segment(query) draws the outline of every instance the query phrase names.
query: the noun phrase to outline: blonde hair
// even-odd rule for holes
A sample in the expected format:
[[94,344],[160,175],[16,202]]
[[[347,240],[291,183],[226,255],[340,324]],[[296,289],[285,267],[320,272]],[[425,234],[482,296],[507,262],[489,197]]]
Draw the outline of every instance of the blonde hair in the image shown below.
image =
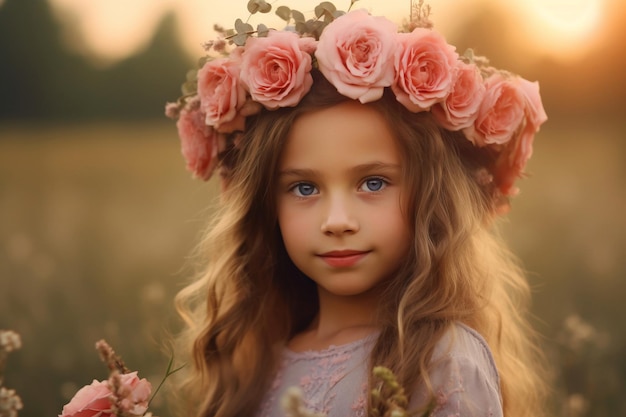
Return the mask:
[[[501,202],[492,182],[485,181],[485,173],[494,161],[488,152],[475,147],[460,134],[446,131],[437,126],[428,112],[415,114],[404,109],[388,91],[382,99],[368,105],[378,109],[388,121],[405,158],[404,173],[408,185],[403,202],[414,239],[412,249],[396,278],[380,298],[381,331],[370,357],[370,366],[383,365],[392,369],[404,387],[413,387],[422,382],[430,390],[428,374],[433,349],[453,322],[463,322],[483,335],[492,349],[500,375],[505,417],[542,416],[544,384],[536,360],[539,354],[534,333],[527,320],[530,291],[524,275],[503,241],[492,231],[495,207]],[[248,416],[256,412],[276,370],[281,349],[290,338],[306,327],[317,313],[316,285],[295,267],[286,253],[277,224],[274,189],[277,162],[291,125],[302,113],[331,106],[345,100],[320,74],[314,71],[315,82],[312,90],[297,107],[266,111],[247,120],[246,131],[237,148],[230,149],[226,160],[236,161],[227,173],[229,185],[218,213],[197,253],[207,264],[198,278],[177,295],[177,306],[187,328],[180,339],[183,346],[190,347],[193,364],[183,388],[184,399],[191,408],[184,411],[186,415],[221,417]]]

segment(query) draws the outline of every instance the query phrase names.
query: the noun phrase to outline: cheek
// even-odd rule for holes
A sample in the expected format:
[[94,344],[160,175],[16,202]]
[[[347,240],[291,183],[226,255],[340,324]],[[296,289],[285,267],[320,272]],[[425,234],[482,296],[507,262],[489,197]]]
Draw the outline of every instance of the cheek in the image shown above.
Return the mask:
[[308,234],[308,231],[311,227],[309,219],[301,213],[297,213],[284,207],[279,207],[278,214],[278,223],[282,237],[287,249],[294,246],[298,246],[303,240],[302,238]]
[[388,220],[384,222],[376,222],[380,235],[385,237],[387,244],[391,248],[400,253],[405,253],[408,249],[411,243],[411,233],[409,223],[407,219],[407,214],[404,209],[398,201],[388,207],[387,208],[386,213],[381,213],[379,218],[385,218]]

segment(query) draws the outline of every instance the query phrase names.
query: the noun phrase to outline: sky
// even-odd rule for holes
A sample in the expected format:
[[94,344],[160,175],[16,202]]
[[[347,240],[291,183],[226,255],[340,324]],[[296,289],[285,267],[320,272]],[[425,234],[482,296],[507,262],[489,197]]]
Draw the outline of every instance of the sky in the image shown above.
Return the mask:
[[[217,23],[225,27],[232,27],[235,18],[248,18],[247,0],[50,0],[57,16],[64,24],[66,38],[70,47],[100,60],[113,61],[132,54],[148,42],[154,29],[164,14],[173,10],[181,21],[181,36],[187,49],[195,56],[202,55],[201,43],[215,36],[212,26]],[[519,34],[527,45],[538,54],[550,55],[555,59],[571,60],[581,56],[598,41],[600,29],[607,13],[607,3],[611,0],[431,0],[432,18],[438,31],[446,35],[452,34],[476,8],[484,7],[487,2],[497,3],[516,17],[515,24],[519,26]],[[367,8],[373,15],[383,15],[398,23],[408,16],[410,0],[359,0],[353,8]],[[286,5],[304,12],[311,11],[322,0],[267,0],[275,7]],[[272,23],[280,29],[281,21],[272,14],[266,15],[254,15],[249,23]],[[337,7],[344,10],[348,8],[350,0],[334,0]]]

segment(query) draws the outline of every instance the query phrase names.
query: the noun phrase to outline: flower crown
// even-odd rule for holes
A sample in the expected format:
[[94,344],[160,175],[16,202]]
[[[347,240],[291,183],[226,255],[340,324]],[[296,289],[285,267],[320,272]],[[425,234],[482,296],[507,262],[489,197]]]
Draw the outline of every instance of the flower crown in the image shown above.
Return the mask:
[[[166,115],[177,120],[177,127],[188,169],[197,177],[208,180],[219,162],[219,156],[226,146],[226,134],[244,130],[246,117],[258,113],[263,107],[269,110],[297,106],[313,85],[312,69],[316,67],[340,94],[363,103],[379,100],[385,88],[390,88],[399,102],[412,113],[430,111],[439,125],[451,131],[461,131],[474,146],[488,148],[494,155],[494,164],[487,175],[487,181],[494,182],[498,191],[506,197],[518,193],[513,183],[521,176],[532,151],[534,135],[547,119],[540,97],[538,84],[490,66],[485,58],[474,56],[471,50],[460,56],[433,27],[429,19],[430,7],[412,3],[412,17],[400,28],[384,17],[372,16],[363,10],[341,12],[331,2],[322,2],[315,9],[315,17],[307,20],[301,12],[280,6],[275,13],[288,23],[284,30],[273,30],[260,23],[256,29],[237,18],[234,29],[228,30],[215,26],[218,38],[205,44],[207,52],[199,70],[190,72],[178,102],[166,104]],[[248,9],[251,14],[269,12],[273,7],[264,0],[249,0]]]

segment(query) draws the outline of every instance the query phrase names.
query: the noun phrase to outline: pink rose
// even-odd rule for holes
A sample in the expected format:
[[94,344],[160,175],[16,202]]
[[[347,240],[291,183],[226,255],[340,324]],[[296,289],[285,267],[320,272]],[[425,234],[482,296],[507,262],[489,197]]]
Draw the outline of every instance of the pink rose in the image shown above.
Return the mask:
[[213,128],[205,124],[205,117],[201,110],[197,107],[182,110],[177,123],[178,134],[181,141],[181,150],[187,165],[187,170],[193,173],[194,177],[206,180],[211,176],[217,164],[221,135]]
[[443,101],[434,105],[431,110],[438,123],[445,128],[453,131],[462,129],[468,127],[473,124],[475,120],[486,90],[480,72],[476,66],[471,64],[467,64],[461,61],[457,61],[457,67],[456,76],[449,94]]
[[353,99],[357,99],[362,103],[372,102],[381,98],[385,87],[391,86],[394,78],[393,58],[396,45],[396,36],[397,28],[395,24],[383,17],[373,17],[363,10],[356,10],[339,17],[325,28],[320,37],[315,55],[317,59],[320,70],[328,81],[336,87],[339,93]]
[[150,399],[152,388],[151,384],[145,379],[139,379],[136,372],[134,372],[120,375],[121,381],[121,397],[120,406],[123,411],[133,416],[143,416],[146,412],[148,408],[148,403]]
[[[58,417],[114,417],[110,398],[112,394],[109,381],[98,381],[94,380],[91,384],[80,389],[74,396],[69,403],[64,406],[62,412]],[[132,416],[142,416],[147,410],[150,396],[152,388],[150,383],[145,379],[139,379],[136,372],[120,375],[122,397],[120,402],[122,410]]]
[[62,414],[58,417],[113,417],[111,407],[112,405],[109,399],[111,392],[109,388],[108,381],[100,381],[94,380],[91,384],[83,387],[76,393],[69,403],[63,407]]
[[502,193],[506,195],[512,195],[516,194],[517,190],[514,186],[515,180],[521,176],[528,161],[532,155],[534,138],[535,133],[539,130],[540,126],[547,120],[547,116],[543,107],[539,93],[539,86],[537,82],[530,82],[519,77],[516,80],[521,90],[525,100],[526,105],[524,111],[525,116],[523,128],[517,135],[502,151],[498,159],[494,170],[497,183]]
[[485,80],[486,92],[474,124],[463,130],[466,137],[475,144],[479,146],[490,144],[505,144],[511,140],[523,121],[527,105],[525,96],[519,83],[515,79],[496,73]]
[[429,110],[432,105],[445,99],[452,87],[454,71],[456,67],[458,56],[453,46],[447,44],[444,37],[434,31],[423,28],[416,28],[413,32],[396,34],[399,45],[395,55],[395,80],[392,87],[398,101],[404,105],[409,111],[416,112]]
[[245,91],[240,82],[240,62],[235,53],[232,58],[219,58],[206,62],[198,72],[198,83],[197,88],[202,110],[207,118],[205,123],[219,129],[222,124],[232,121],[237,115],[237,110],[242,106],[245,101]]
[[539,91],[539,86],[538,82],[531,82],[520,77],[516,77],[526,102],[525,114],[527,122],[534,128],[535,132],[539,130],[540,125],[544,123],[547,119],[547,116],[543,107]]
[[246,41],[245,50],[242,57],[241,72],[241,78],[252,98],[269,109],[275,109],[279,107],[289,107],[296,106],[311,87],[313,82],[310,72],[312,68],[311,61],[311,55],[303,50],[302,47],[311,47],[307,42],[300,46],[300,38],[296,33],[280,31],[270,31],[267,37],[251,37]]

